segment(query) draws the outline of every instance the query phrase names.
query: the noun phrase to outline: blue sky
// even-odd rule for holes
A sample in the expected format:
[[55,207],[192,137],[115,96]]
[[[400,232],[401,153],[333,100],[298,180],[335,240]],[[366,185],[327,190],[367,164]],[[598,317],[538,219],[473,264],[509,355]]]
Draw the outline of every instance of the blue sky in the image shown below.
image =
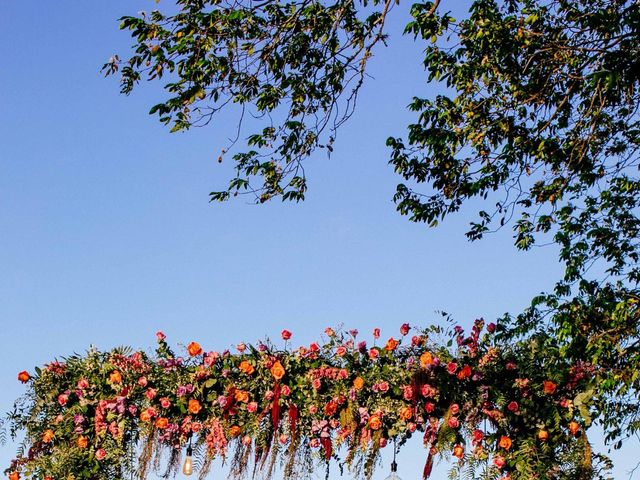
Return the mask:
[[[376,326],[392,335],[403,321],[422,326],[438,320],[437,310],[448,311],[464,325],[481,316],[491,320],[507,311],[518,312],[534,294],[550,287],[561,271],[552,246],[522,254],[512,248],[512,232],[507,229],[479,243],[468,243],[463,235],[472,211],[463,211],[435,229],[413,224],[396,213],[391,199],[398,179],[388,165],[387,135],[400,136],[412,118],[406,107],[413,95],[436,95],[438,88],[428,84],[420,66],[420,46],[398,34],[405,19],[400,7],[392,16],[390,48],[378,52],[371,65],[372,77],[361,92],[357,113],[340,132],[331,159],[319,154],[307,162],[310,189],[306,203],[253,206],[241,200],[225,204],[208,204],[208,193],[224,185],[231,174],[231,163],[215,161],[229,134],[227,121],[184,134],[171,134],[146,112],[163,95],[158,85],[146,85],[129,98],[119,95],[117,81],[101,77],[100,67],[114,52],[126,57],[131,40],[118,30],[118,16],[156,7],[152,0],[2,2],[0,13],[2,71],[0,75],[0,277],[0,385],[0,409],[5,412],[22,390],[16,379],[17,372],[94,345],[103,349],[125,344],[152,349],[156,330],[163,330],[175,344],[197,339],[207,348],[222,349],[237,342],[277,336],[282,328],[289,328],[301,344],[311,342],[327,326],[344,325],[365,332]],[[419,476],[425,454],[417,443],[400,455],[400,475],[406,479]],[[627,450],[621,453],[616,478],[623,478],[634,463]],[[16,446],[0,446],[0,463],[6,466]],[[382,468],[376,478],[385,478],[388,469]]]

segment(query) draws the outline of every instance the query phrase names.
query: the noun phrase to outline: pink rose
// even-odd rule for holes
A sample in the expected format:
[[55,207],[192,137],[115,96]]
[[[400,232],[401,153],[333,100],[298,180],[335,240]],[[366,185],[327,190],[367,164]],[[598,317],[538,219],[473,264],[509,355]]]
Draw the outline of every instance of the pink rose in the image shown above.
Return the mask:
[[330,337],[334,337],[335,336],[335,332],[331,327],[327,327],[325,330],[325,334]]
[[389,390],[389,386],[388,382],[384,381],[380,383],[379,384],[379,388],[381,392],[386,392]]
[[171,404],[170,400],[166,397],[162,397],[160,400],[160,403],[163,408],[168,408],[172,405]]
[[281,394],[284,396],[289,396],[291,392],[291,390],[289,386],[287,385],[283,385],[281,388]]
[[450,417],[448,421],[448,426],[453,429],[458,428],[460,425],[459,421],[457,417]]
[[251,402],[247,404],[247,410],[251,413],[253,413],[257,411],[258,406],[257,402]]
[[317,406],[315,405],[311,405],[309,408],[309,412],[312,414],[316,414],[318,410]]
[[447,366],[447,372],[452,375],[455,374],[458,366],[457,363],[453,362],[449,362]]
[[98,461],[99,461],[103,460],[106,456],[106,452],[105,449],[101,448],[95,452],[95,456]]
[[57,400],[60,406],[62,406],[66,405],[69,399],[69,395],[67,394],[60,394]]
[[156,334],[157,341],[160,342],[164,341],[166,339],[166,335],[161,331],[158,331]]
[[450,407],[450,411],[452,415],[456,415],[459,413],[460,409],[459,405],[457,404],[452,404]]
[[83,390],[89,388],[89,382],[85,379],[83,378],[79,380],[77,384],[77,388]]
[[145,394],[145,395],[147,398],[151,400],[152,399],[157,395],[157,389],[152,388],[148,388]]
[[318,378],[317,378],[313,380],[312,385],[315,390],[319,390],[321,387],[321,380]]
[[143,376],[138,379],[138,385],[142,387],[146,387],[148,383],[147,377]]
[[339,346],[336,350],[336,354],[338,357],[342,357],[347,353],[347,349],[343,346]]
[[286,341],[288,341],[292,336],[292,332],[288,331],[290,330],[283,329],[281,333],[281,337]]
[[370,359],[374,359],[378,358],[379,354],[379,351],[375,348],[371,348],[369,351],[369,357]]

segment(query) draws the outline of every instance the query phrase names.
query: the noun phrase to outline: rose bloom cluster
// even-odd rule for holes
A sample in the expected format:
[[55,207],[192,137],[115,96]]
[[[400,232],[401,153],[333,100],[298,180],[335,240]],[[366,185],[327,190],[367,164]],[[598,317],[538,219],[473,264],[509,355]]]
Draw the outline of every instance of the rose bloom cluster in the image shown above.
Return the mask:
[[[253,449],[256,465],[261,466],[274,444],[288,445],[280,455],[291,455],[297,448],[312,452],[319,461],[329,461],[343,444],[348,448],[347,458],[357,466],[357,458],[369,459],[393,440],[403,440],[419,433],[426,448],[424,476],[429,476],[435,453],[449,454],[460,463],[471,457],[490,460],[497,476],[518,478],[521,444],[533,441],[538,447],[538,469],[552,468],[557,445],[572,445],[584,432],[584,420],[576,416],[571,400],[588,386],[588,366],[568,368],[565,376],[540,368],[524,370],[531,362],[512,348],[503,350],[494,340],[495,325],[476,320],[468,336],[460,326],[451,331],[454,349],[432,343],[429,330],[418,331],[403,323],[396,335],[379,344],[381,329],[373,329],[371,346],[358,338],[358,331],[325,330],[327,342],[292,347],[293,332],[283,329],[284,349],[264,341],[255,346],[237,344],[235,351],[206,351],[198,341],[189,341],[181,357],[170,348],[163,333],[158,331],[156,356],[152,358],[141,352],[88,352],[86,356],[69,358],[66,363],[53,362],[33,375],[23,370],[17,377],[43,400],[15,420],[17,428],[27,429],[28,454],[15,459],[6,471],[11,480],[19,480],[21,476],[59,480],[73,473],[76,478],[111,478],[136,437],[157,443],[156,451],[181,449],[190,444],[203,444],[210,456],[226,457],[231,449]],[[42,421],[33,423],[34,415]]]

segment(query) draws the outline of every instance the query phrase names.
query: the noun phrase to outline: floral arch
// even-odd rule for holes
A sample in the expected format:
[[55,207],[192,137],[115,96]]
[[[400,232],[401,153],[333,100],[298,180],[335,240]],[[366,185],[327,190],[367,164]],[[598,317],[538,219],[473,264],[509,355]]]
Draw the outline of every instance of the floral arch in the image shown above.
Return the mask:
[[103,353],[92,349],[85,355],[66,358],[17,376],[29,388],[6,419],[11,435],[26,433],[22,447],[6,472],[10,480],[119,479],[133,473],[143,480],[153,468],[166,477],[192,472],[204,479],[213,460],[222,457],[230,462],[232,477],[260,474],[269,478],[279,465],[286,480],[305,476],[321,465],[333,461],[360,477],[370,478],[382,448],[401,448],[410,437],[420,436],[425,447],[424,479],[429,477],[436,455],[454,456],[454,474],[509,479],[554,478],[593,478],[594,464],[585,430],[589,426],[590,366],[560,364],[548,337],[534,337],[516,344],[502,341],[495,325],[477,320],[467,336],[461,327],[417,329],[404,323],[397,334],[382,342],[377,328],[370,344],[358,337],[358,332],[326,329],[322,342],[293,349],[289,330],[282,331],[283,347],[267,341],[252,345],[238,344],[236,353],[205,351],[196,341],[189,343],[183,357],[173,352],[160,331],[155,355],[122,348]]

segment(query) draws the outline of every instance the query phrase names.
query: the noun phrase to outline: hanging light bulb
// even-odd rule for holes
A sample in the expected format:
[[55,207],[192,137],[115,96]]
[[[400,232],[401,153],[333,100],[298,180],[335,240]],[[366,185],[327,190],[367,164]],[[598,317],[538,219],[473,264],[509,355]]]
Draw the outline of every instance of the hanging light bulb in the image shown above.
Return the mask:
[[397,468],[396,455],[397,449],[396,445],[396,441],[394,438],[393,462],[392,460],[391,467],[391,471],[390,475],[384,480],[401,480],[397,473]]
[[193,473],[192,448],[190,443],[187,448],[185,461],[184,462],[182,471],[185,476],[189,476]]

